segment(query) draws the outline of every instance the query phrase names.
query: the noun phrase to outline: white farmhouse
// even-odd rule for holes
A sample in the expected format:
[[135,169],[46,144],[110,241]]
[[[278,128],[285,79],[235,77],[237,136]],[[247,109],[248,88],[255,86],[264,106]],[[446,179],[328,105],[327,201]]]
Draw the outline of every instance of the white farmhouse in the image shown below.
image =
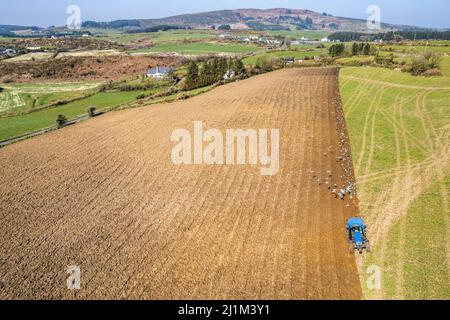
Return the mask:
[[147,77],[149,78],[153,78],[159,80],[160,80],[167,76],[169,73],[173,71],[174,70],[170,67],[162,67],[158,66],[155,68],[148,69],[147,73]]
[[224,80],[228,80],[234,78],[236,74],[235,71],[231,70],[226,70],[228,71],[224,74],[223,78]]

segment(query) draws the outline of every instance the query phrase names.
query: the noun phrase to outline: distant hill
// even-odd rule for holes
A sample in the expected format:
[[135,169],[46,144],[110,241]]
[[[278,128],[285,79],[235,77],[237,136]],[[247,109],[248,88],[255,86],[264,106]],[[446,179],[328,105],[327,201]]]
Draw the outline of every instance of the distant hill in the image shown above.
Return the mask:
[[41,28],[34,26],[28,26],[10,25],[1,25],[0,23],[0,31],[11,32],[15,31],[28,30],[38,30]]
[[0,36],[15,36],[16,34],[16,32],[20,32],[26,30],[36,31],[41,29],[41,28],[34,26],[29,26],[9,25],[1,25],[0,23]]
[[[129,29],[133,30],[146,29],[160,25],[168,25],[200,29],[218,28],[222,25],[229,25],[233,29],[274,30],[303,30],[307,29],[337,31],[367,31],[366,20],[340,17],[336,17],[326,13],[320,13],[309,10],[300,9],[296,9],[274,8],[276,9],[248,9],[226,10],[180,15],[158,19],[119,20],[110,22],[104,22],[86,21],[82,26],[87,27],[121,29]],[[415,27],[382,23],[382,31],[421,29]]]

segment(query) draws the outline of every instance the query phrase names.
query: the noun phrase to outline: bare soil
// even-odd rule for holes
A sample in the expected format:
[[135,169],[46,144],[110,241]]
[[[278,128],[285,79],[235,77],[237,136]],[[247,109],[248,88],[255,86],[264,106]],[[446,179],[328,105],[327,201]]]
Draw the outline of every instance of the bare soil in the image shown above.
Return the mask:
[[[223,86],[188,100],[111,113],[58,131],[10,146],[0,150],[0,299],[29,298],[106,299],[361,299],[361,289],[354,256],[348,253],[345,228],[345,220],[357,211],[357,199],[336,200],[324,182],[326,178],[342,187],[354,179],[340,100],[337,69],[286,69]],[[170,157],[173,144],[170,140],[172,130],[180,128],[191,129],[196,120],[204,122],[205,128],[236,129],[280,128],[280,172],[274,176],[261,176],[259,166],[198,165],[174,166]],[[71,291],[66,288],[67,266],[81,266],[81,291]]]
[[0,82],[32,82],[55,81],[72,81],[95,80],[116,80],[125,78],[136,75],[144,75],[148,68],[158,66],[180,66],[183,62],[183,58],[179,57],[161,56],[139,56],[135,57],[127,56],[101,56],[97,57],[68,57],[43,61],[13,62],[15,63],[0,62]]

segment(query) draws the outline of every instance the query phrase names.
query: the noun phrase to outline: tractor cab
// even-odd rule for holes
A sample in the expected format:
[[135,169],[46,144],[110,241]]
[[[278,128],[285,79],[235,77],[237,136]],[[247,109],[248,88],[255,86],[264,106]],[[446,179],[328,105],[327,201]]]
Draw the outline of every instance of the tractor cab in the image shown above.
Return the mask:
[[361,255],[365,249],[369,253],[370,251],[370,246],[369,241],[367,238],[366,226],[362,218],[350,218],[347,222],[347,229],[350,248],[349,252],[353,253],[357,249]]

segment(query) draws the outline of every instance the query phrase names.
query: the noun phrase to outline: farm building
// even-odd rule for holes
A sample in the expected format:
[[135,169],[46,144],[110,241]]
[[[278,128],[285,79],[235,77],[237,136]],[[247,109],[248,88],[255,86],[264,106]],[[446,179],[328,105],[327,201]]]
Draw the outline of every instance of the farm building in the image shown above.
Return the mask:
[[0,48],[0,56],[8,56],[6,57],[14,56],[16,53],[16,51],[12,49],[4,48]]
[[155,68],[148,69],[147,73],[147,77],[149,78],[153,78],[159,80],[163,79],[166,76],[171,72],[174,70],[170,67],[162,67],[158,66]]
[[285,57],[283,58],[282,59],[283,63],[286,65],[290,65],[294,63],[295,63],[295,58],[293,57]]
[[235,71],[231,70],[226,70],[228,71],[224,74],[223,78],[224,80],[228,80],[234,78],[236,74]]

